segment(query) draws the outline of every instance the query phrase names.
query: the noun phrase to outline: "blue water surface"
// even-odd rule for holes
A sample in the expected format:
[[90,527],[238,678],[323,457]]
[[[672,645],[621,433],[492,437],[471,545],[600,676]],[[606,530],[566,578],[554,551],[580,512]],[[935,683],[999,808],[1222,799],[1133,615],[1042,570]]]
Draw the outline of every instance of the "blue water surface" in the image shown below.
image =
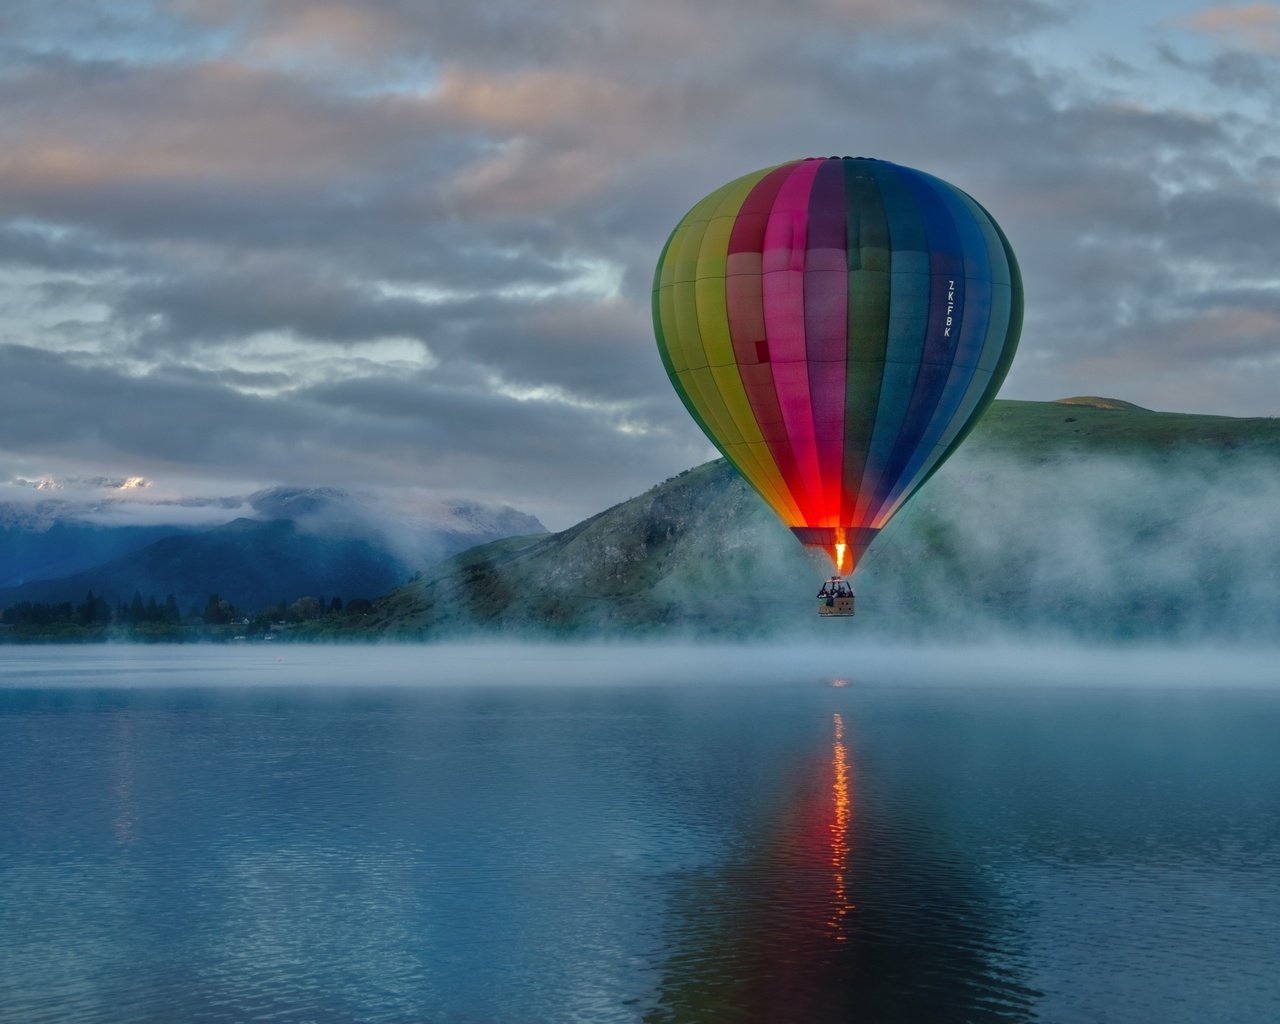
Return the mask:
[[1280,1006],[1280,688],[1212,657],[1051,656],[867,653],[544,647],[335,649],[331,648],[0,648],[0,1022],[227,1022],[896,1021],[1275,1022]]

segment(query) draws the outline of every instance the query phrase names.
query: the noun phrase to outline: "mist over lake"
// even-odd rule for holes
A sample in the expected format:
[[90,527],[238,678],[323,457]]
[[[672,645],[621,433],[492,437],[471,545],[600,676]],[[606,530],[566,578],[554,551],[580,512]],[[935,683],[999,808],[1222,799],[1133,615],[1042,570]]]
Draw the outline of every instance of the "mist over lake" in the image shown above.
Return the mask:
[[1267,1021],[1280,1017],[1274,962],[1280,946],[1280,699],[1271,651],[1168,650],[795,647],[490,646],[33,648],[7,650],[0,672],[0,1021],[837,1021]]

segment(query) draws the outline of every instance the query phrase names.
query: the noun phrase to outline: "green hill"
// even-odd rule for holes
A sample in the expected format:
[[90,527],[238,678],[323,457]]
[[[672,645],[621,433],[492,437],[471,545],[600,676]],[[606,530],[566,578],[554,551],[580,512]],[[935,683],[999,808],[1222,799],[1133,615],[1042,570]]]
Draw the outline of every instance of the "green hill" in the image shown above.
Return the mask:
[[1126,401],[1096,396],[1076,396],[1054,400],[1054,405],[1081,406],[1107,410],[1121,410],[1151,412],[1145,408]]
[[370,628],[380,636],[418,638],[474,634],[762,636],[794,632],[888,634],[957,639],[1007,634],[1102,638],[1275,639],[1280,633],[1280,526],[1274,512],[1280,497],[1280,421],[1154,412],[1111,399],[1068,404],[998,401],[963,448],[886,528],[855,576],[860,612],[854,620],[816,621],[813,596],[827,568],[805,552],[723,460],[696,468],[560,533],[501,541],[464,552],[379,601]]

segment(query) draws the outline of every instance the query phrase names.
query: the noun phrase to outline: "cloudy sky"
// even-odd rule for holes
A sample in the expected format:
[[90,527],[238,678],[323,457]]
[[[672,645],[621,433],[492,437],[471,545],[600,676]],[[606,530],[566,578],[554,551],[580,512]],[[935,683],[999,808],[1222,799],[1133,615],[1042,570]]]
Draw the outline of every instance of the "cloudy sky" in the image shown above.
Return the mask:
[[690,205],[725,179],[800,155],[874,155],[934,172],[977,196],[1004,226],[1023,264],[1029,316],[1004,397],[1040,399],[1099,392],[1166,409],[1249,415],[1280,414],[1280,134],[1280,4],[1058,0],[637,0],[3,0],[0,27],[0,477],[146,475],[162,490],[228,494],[268,482],[401,486],[514,504],[561,528],[713,454],[671,392],[654,349],[648,304],[651,270],[668,232]]

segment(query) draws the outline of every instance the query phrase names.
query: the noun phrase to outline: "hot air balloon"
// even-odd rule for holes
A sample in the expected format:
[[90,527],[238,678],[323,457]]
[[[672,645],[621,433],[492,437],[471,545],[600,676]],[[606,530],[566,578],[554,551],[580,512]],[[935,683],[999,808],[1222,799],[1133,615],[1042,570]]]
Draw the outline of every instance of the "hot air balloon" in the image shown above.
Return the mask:
[[700,428],[806,546],[827,552],[836,571],[819,594],[820,613],[853,614],[853,594],[843,576],[852,572],[883,526],[958,447],[992,401],[1010,367],[1020,331],[1023,305],[1021,279],[1013,251],[996,221],[967,193],[929,174],[879,159],[830,157],[792,161],[735,179],[698,202],[675,227],[659,259],[654,277],[653,313],[658,349],[673,386]]

